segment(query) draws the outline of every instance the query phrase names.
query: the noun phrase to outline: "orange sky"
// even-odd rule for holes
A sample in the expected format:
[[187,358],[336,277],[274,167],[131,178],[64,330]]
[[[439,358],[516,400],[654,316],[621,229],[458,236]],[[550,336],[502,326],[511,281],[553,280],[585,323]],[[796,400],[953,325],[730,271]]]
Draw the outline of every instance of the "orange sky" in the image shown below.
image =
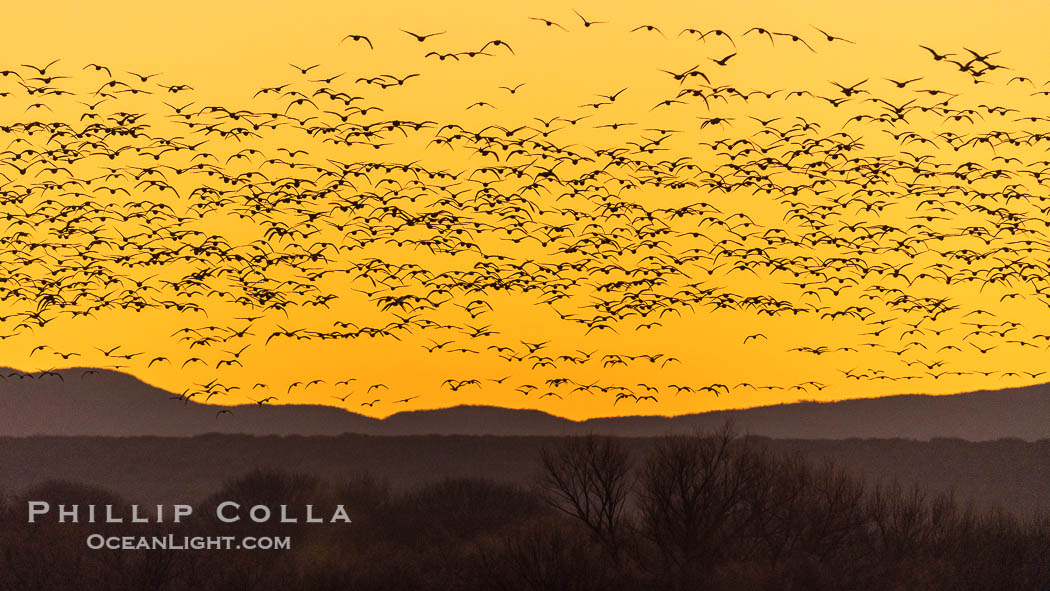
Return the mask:
[[[363,120],[431,120],[477,130],[491,123],[511,128],[556,116],[591,116],[549,138],[582,149],[622,146],[658,137],[646,127],[684,130],[667,141],[669,159],[683,155],[704,166],[724,162],[698,143],[751,136],[762,127],[746,118],[801,117],[821,124],[825,135],[844,130],[863,139],[865,155],[897,156],[901,148],[874,122],[842,124],[852,114],[873,112],[876,106],[859,102],[835,109],[818,99],[722,101],[653,107],[681,86],[660,69],[681,72],[697,64],[717,84],[749,89],[803,89],[827,97],[842,96],[830,81],[852,84],[865,79],[872,94],[899,105],[911,99],[936,102],[883,80],[924,77],[913,86],[958,92],[953,108],[1002,105],[1041,115],[1050,97],[1029,95],[1034,88],[1006,82],[1015,75],[1029,76],[1040,86],[1050,75],[1042,62],[1050,44],[1042,30],[1050,9],[1041,3],[1019,2],[990,11],[985,4],[949,2],[885,2],[860,9],[842,2],[809,2],[805,6],[752,2],[701,7],[685,2],[574,5],[585,17],[606,23],[585,29],[569,7],[552,1],[515,5],[475,2],[367,4],[324,2],[180,2],[177,8],[110,2],[46,7],[22,3],[7,9],[0,45],[8,69],[60,59],[54,71],[74,78],[56,83],[79,94],[53,100],[54,115],[27,115],[33,96],[0,98],[0,121],[74,119],[105,76],[80,69],[90,62],[108,65],[116,75],[160,73],[151,83],[190,84],[191,92],[121,98],[122,108],[149,112],[151,124],[171,135],[190,133],[166,120],[162,102],[283,111],[287,100],[251,96],[261,88],[289,83],[306,89],[309,79],[345,74],[330,85],[385,109]],[[752,311],[696,311],[658,318],[663,326],[635,331],[637,319],[622,322],[614,334],[564,322],[534,294],[485,294],[493,310],[473,319],[454,309],[433,315],[451,323],[491,326],[501,334],[484,341],[454,335],[457,347],[549,341],[545,353],[552,356],[598,351],[589,364],[536,369],[506,362],[493,353],[427,353],[428,339],[454,338],[437,332],[395,339],[333,341],[266,339],[277,326],[329,329],[335,319],[382,324],[392,319],[345,283],[332,279],[317,284],[339,295],[329,309],[302,308],[266,314],[245,341],[190,350],[171,335],[182,327],[244,324],[231,319],[254,312],[216,300],[202,301],[209,315],[107,309],[91,319],[65,319],[0,342],[6,365],[30,371],[73,365],[36,346],[83,353],[74,365],[109,364],[94,347],[144,353],[123,370],[176,393],[216,379],[243,389],[210,402],[236,404],[269,393],[280,403],[334,403],[373,416],[463,403],[539,409],[574,419],[622,414],[675,414],[785,402],[916,392],[943,393],[1044,381],[1030,376],[976,375],[933,377],[902,361],[944,362],[939,370],[1042,371],[1045,348],[1011,346],[1001,341],[1050,332],[1043,304],[1033,295],[1003,300],[1018,286],[922,285],[915,292],[930,297],[950,297],[960,310],[937,321],[944,335],[924,334],[925,352],[889,353],[912,317],[896,317],[882,347],[815,356],[790,348],[860,346],[874,328],[859,319],[821,320],[817,315],[760,317]],[[430,169],[467,170],[494,163],[484,157],[427,145],[428,136],[407,137],[374,154],[371,147],[338,147],[282,131],[215,149],[225,155],[250,145],[272,155],[278,146],[308,148],[310,160],[422,162]],[[765,227],[783,226],[784,205],[764,195],[679,192],[642,187],[631,198],[657,207],[708,200],[727,215],[740,211]],[[564,398],[523,396],[518,387],[564,376],[576,382],[660,386],[659,402],[618,402],[610,395],[557,390]],[[993,73],[992,84],[975,85],[951,67],[935,63],[918,44],[953,52],[991,52],[1011,70]],[[800,292],[777,278],[723,270],[705,281],[739,294],[765,294],[798,302]],[[996,322],[1015,321],[1023,326],[1005,338],[975,342],[998,347],[983,355],[962,340],[975,308],[995,310]],[[906,127],[921,133],[1046,129],[989,116],[972,125],[915,115]],[[598,357],[613,354],[674,356],[682,363],[602,367]],[[256,231],[242,219],[218,216],[201,223],[232,240],[249,238]],[[940,162],[977,161],[992,169],[998,152],[982,148],[967,152],[926,149]],[[442,62],[424,53],[476,50],[493,38],[507,42],[515,53],[490,45],[488,58]],[[199,353],[210,364],[246,344],[242,368],[178,367],[182,360]],[[440,272],[461,265],[463,258],[403,252],[395,256]],[[716,397],[707,392],[675,395],[669,384],[737,386],[741,381],[783,389],[735,388]],[[384,74],[421,74],[401,87],[380,91],[354,80]],[[705,43],[677,33],[687,27],[727,30],[737,45],[711,37]],[[893,375],[920,375],[911,381],[854,380],[844,372],[873,369]],[[741,34],[754,26],[798,34],[817,52],[786,39]],[[494,244],[517,257],[540,256],[543,252],[528,244]],[[1044,158],[1041,149],[1020,147],[1010,153],[1026,163]],[[596,110],[579,106],[626,88],[613,104]],[[883,221],[907,225],[913,210],[888,210]],[[484,385],[451,391],[442,381],[476,378]],[[828,44],[811,25],[857,42]],[[733,117],[729,127],[701,126],[698,118]],[[399,30],[446,33],[420,43]],[[375,49],[356,41],[338,42],[349,33],[368,35]],[[835,301],[839,307],[865,303],[855,292]],[[555,306],[565,313],[592,302],[571,300]],[[288,63],[320,66],[303,78]],[[821,390],[787,388],[812,380],[828,386]],[[570,31],[547,27],[529,17],[551,18]],[[288,385],[314,379],[327,381],[308,390]],[[157,355],[176,361],[146,367],[145,361]],[[896,265],[906,262],[891,253],[874,259]],[[638,123],[618,130],[595,127],[613,122]],[[667,35],[630,29],[651,23]],[[19,88],[11,79],[0,79],[0,91]],[[884,285],[911,290],[902,280],[886,279]],[[250,165],[233,161],[227,169],[240,173]],[[769,337],[744,345],[745,336],[757,333]],[[498,87],[526,84],[513,95]],[[724,67],[711,62],[737,52]],[[960,345],[961,351],[936,352],[945,345]],[[389,385],[370,396],[368,384]],[[961,216],[944,227],[969,225]],[[465,108],[478,100],[496,107]],[[346,387],[332,384],[351,377],[357,380]],[[393,400],[419,395],[408,403],[395,405]],[[143,280],[155,271],[134,271]],[[831,249],[807,254],[830,257]]]

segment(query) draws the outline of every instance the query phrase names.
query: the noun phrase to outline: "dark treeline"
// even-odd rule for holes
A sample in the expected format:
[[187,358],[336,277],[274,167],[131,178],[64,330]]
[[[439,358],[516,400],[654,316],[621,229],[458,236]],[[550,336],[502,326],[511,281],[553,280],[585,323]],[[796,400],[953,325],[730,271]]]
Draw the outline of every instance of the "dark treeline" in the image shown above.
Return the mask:
[[[665,439],[642,451],[614,438],[582,437],[561,440],[544,448],[534,483],[527,487],[474,478],[446,479],[399,491],[380,480],[361,476],[341,482],[298,473],[258,469],[228,484],[195,507],[194,516],[182,524],[57,524],[53,518],[27,524],[27,500],[126,507],[127,502],[107,490],[61,481],[48,481],[20,494],[5,496],[0,507],[0,590],[189,590],[390,589],[623,590],[666,589],[871,590],[875,589],[1016,590],[1050,589],[1050,518],[1020,519],[1009,513],[964,507],[950,496],[887,482],[871,484],[828,463],[816,464],[798,455],[771,450],[759,440],[737,437],[728,431]],[[291,550],[116,551],[87,549],[86,537],[94,535],[290,536]],[[314,505],[325,518],[337,504],[345,506],[353,524],[219,523],[213,507],[228,499],[247,506]]]
[[[528,487],[539,468],[542,448],[561,445],[563,437],[441,436],[369,436],[354,434],[335,436],[259,436],[216,434],[186,438],[154,437],[0,437],[0,491],[20,492],[48,480],[67,480],[108,489],[133,503],[197,503],[221,488],[232,477],[257,469],[311,474],[323,480],[342,481],[365,473],[390,484],[394,492],[414,488],[442,478],[481,478]],[[931,493],[953,491],[962,504],[972,502],[984,508],[999,507],[1025,518],[1047,510],[1050,497],[1050,439],[1033,442],[1006,440],[976,442],[953,439],[918,441],[900,439],[784,440],[749,437],[749,441],[779,453],[798,453],[818,464],[828,460],[871,482],[897,480],[903,483],[919,483]],[[659,438],[623,438],[619,439],[637,458],[645,458]]]

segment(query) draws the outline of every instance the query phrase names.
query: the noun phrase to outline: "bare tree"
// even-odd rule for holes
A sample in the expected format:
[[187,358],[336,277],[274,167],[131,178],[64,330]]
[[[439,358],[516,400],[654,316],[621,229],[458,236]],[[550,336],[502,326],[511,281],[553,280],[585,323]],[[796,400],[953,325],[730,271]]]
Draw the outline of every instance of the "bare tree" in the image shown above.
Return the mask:
[[625,507],[632,488],[632,480],[629,454],[621,442],[614,438],[589,435],[566,439],[559,447],[542,449],[542,473],[539,484],[545,491],[548,502],[557,509],[580,520],[594,535],[599,542],[617,559],[620,555],[625,517]]
[[771,569],[776,569],[780,562],[788,558],[801,544],[805,533],[799,522],[810,499],[813,486],[813,476],[810,465],[801,455],[797,454],[780,458],[772,474],[752,490],[753,511],[757,517],[753,523],[753,550],[756,555],[763,555]]
[[898,481],[894,480],[888,484],[879,484],[873,490],[869,503],[869,514],[876,537],[877,549],[889,560],[897,560],[916,555],[928,523],[929,514],[928,493],[916,483],[906,489]]
[[639,501],[643,529],[671,564],[690,568],[718,560],[727,549],[727,544],[739,544],[757,513],[752,503],[758,485],[762,484],[766,466],[758,452],[742,443],[734,446],[735,436],[731,427],[727,424],[720,431],[710,435],[699,434],[687,437],[668,437],[658,444],[647,460],[640,486]]

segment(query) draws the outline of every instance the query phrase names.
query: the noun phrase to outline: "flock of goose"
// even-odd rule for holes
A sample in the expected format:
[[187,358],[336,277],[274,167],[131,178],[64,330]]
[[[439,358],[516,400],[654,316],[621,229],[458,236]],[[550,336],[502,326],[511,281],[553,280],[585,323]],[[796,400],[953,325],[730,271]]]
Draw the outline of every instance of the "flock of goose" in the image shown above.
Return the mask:
[[[489,124],[402,117],[398,108],[424,79],[470,60],[521,60],[523,49],[513,38],[456,48],[443,30],[395,30],[401,45],[414,45],[420,69],[372,74],[324,64],[288,64],[286,79],[244,92],[243,104],[218,104],[187,80],[64,58],[0,69],[0,339],[19,342],[43,370],[3,376],[55,379],[59,363],[140,371],[167,365],[199,377],[177,397],[182,401],[284,403],[311,389],[352,408],[385,408],[497,387],[540,400],[592,395],[594,404],[647,406],[685,394],[722,396],[750,388],[814,393],[828,386],[821,376],[795,384],[722,383],[700,358],[659,350],[620,350],[609,345],[613,336],[655,334],[679,323],[732,312],[763,328],[742,339],[747,348],[766,347],[780,318],[840,328],[836,342],[816,342],[819,327],[789,335],[798,365],[833,358],[838,378],[850,381],[904,382],[953,376],[1039,378],[1035,367],[976,368],[968,361],[998,351],[1047,349],[1050,340],[1011,310],[1050,307],[1050,160],[1032,161],[1050,140],[1050,117],[1009,104],[973,103],[966,90],[993,85],[1020,103],[1050,95],[1050,87],[1007,66],[1000,51],[915,46],[915,66],[961,82],[957,93],[918,76],[869,75],[807,88],[751,88],[725,80],[743,55],[785,51],[832,52],[855,46],[851,39],[824,31],[725,30],[610,22],[578,12],[565,18],[532,16],[538,35],[588,35],[591,28],[622,29],[622,35],[695,39],[698,53],[682,64],[653,64],[661,83],[596,89],[573,109],[510,121],[498,102],[516,98],[533,80],[491,80],[491,93],[463,103],[464,116],[486,112]],[[228,372],[252,368],[253,354],[277,343],[382,342],[429,355],[477,358],[478,375],[449,375],[429,391],[401,392],[393,381],[360,380],[351,363],[340,381],[317,378],[307,364],[290,364],[288,384],[249,383]],[[151,312],[179,318],[165,348],[139,352],[99,332],[85,348],[34,339],[37,329],[97,317],[132,325]],[[562,327],[538,340],[499,312],[504,306],[547,315]],[[355,31],[331,42],[353,52],[384,52],[375,32]],[[694,381],[631,378],[631,367],[652,375],[687,367]],[[624,115],[625,96],[645,107]],[[677,125],[653,123],[673,112]],[[316,364],[345,363],[323,356]]]

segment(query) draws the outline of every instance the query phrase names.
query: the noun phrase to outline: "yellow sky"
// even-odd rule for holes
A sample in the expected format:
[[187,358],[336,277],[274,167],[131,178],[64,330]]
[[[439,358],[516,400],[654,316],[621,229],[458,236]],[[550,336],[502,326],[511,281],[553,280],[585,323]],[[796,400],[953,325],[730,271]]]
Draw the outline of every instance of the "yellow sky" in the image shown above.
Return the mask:
[[[49,100],[55,110],[41,119],[73,118],[106,76],[81,69],[88,63],[106,64],[118,76],[160,73],[151,83],[191,85],[191,92],[120,98],[123,109],[150,113],[150,123],[170,134],[191,137],[191,131],[164,121],[170,109],[159,102],[283,112],[288,100],[253,96],[261,88],[291,83],[293,88],[317,88],[307,80],[344,74],[330,85],[385,109],[362,120],[409,119],[453,123],[475,130],[492,123],[510,128],[553,117],[591,117],[548,138],[581,150],[616,147],[660,137],[646,127],[684,130],[665,142],[670,154],[713,166],[725,162],[697,142],[752,136],[761,126],[746,118],[801,117],[821,124],[824,136],[843,130],[863,139],[865,155],[895,156],[901,148],[874,123],[841,124],[851,114],[877,112],[875,105],[854,102],[838,110],[817,99],[718,101],[653,108],[683,87],[660,69],[682,72],[696,65],[717,84],[748,90],[804,89],[827,97],[843,96],[830,81],[849,85],[869,78],[864,88],[892,103],[936,101],[884,81],[924,77],[912,86],[963,93],[950,104],[957,109],[997,104],[1043,115],[1050,97],[1029,95],[1035,88],[1006,82],[1014,75],[1030,76],[1038,86],[1050,77],[1044,63],[1050,44],[1043,32],[1050,10],[1044,3],[1018,2],[1002,7],[973,2],[885,2],[862,7],[844,2],[750,2],[701,6],[693,2],[583,3],[571,7],[589,19],[607,22],[586,28],[564,3],[420,2],[190,2],[162,8],[134,2],[19,4],[6,8],[0,52],[8,58],[0,70],[60,60],[53,70],[74,79],[55,83],[82,94]],[[752,311],[696,311],[661,317],[653,330],[635,330],[636,318],[617,325],[617,334],[565,323],[533,293],[483,295],[493,309],[473,319],[454,309],[433,314],[440,321],[491,327],[500,334],[487,340],[435,332],[390,339],[331,341],[267,338],[277,326],[330,330],[334,319],[379,324],[392,320],[358,291],[369,286],[332,278],[317,283],[338,296],[329,309],[303,308],[269,313],[253,327],[254,337],[212,347],[188,349],[171,335],[182,327],[244,326],[231,318],[254,313],[215,299],[201,300],[209,316],[163,311],[103,310],[94,318],[64,319],[0,342],[4,364],[29,371],[73,365],[36,346],[83,353],[74,365],[110,364],[94,347],[144,353],[123,370],[175,393],[217,379],[243,390],[211,402],[242,403],[269,393],[280,403],[334,403],[371,416],[464,403],[533,408],[572,418],[626,414],[675,414],[784,402],[917,392],[942,393],[1045,381],[1028,376],[968,375],[894,381],[849,379],[845,372],[877,369],[891,375],[923,375],[925,369],[903,361],[943,362],[939,370],[1041,372],[1046,350],[1002,342],[1050,332],[1044,305],[1033,296],[1002,300],[1018,286],[922,285],[913,289],[901,280],[885,279],[884,285],[931,297],[948,297],[961,308],[935,325],[949,332],[922,336],[926,350],[895,355],[893,338],[919,317],[879,313],[896,323],[879,347],[815,356],[790,348],[860,346],[876,328],[858,319],[819,320],[819,315],[760,317]],[[375,154],[371,147],[337,147],[281,130],[237,144],[208,139],[223,156],[250,145],[272,156],[279,145],[308,149],[312,160],[420,162],[431,169],[467,170],[495,163],[486,157],[426,145],[433,134],[407,137]],[[658,207],[708,201],[725,213],[743,212],[765,227],[784,226],[784,206],[768,196],[737,192],[727,195],[642,188],[630,198]],[[428,353],[424,346],[453,337],[466,347],[550,341],[543,353],[552,356],[598,351],[588,364],[533,369],[528,364],[504,362],[494,353]],[[523,384],[538,385],[563,375],[579,383],[660,385],[659,402],[615,402],[611,395],[556,390],[564,399],[514,391]],[[967,76],[933,60],[918,44],[965,55],[964,47],[990,54],[1012,70],[993,73],[991,84],[972,85]],[[765,294],[806,303],[782,278],[722,271],[705,281],[738,294]],[[1043,128],[989,115],[972,125],[916,114],[906,128],[925,134]],[[983,355],[963,339],[975,308],[993,309],[996,322],[1017,321],[1023,326],[1004,338],[973,341],[996,349]],[[379,249],[376,253],[441,271],[457,268],[466,259]],[[992,169],[999,153],[982,147],[972,151],[932,150],[938,162],[977,161]],[[234,241],[255,235],[249,223],[224,215],[201,223]],[[778,390],[737,387],[716,397],[707,392],[675,395],[668,385],[741,384],[782,386]],[[182,360],[198,354],[210,364],[246,344],[242,368],[178,367]],[[0,122],[26,120],[33,97],[0,98]],[[636,362],[624,367],[602,367],[602,354],[674,356],[682,363]],[[439,61],[425,53],[473,51],[497,38],[514,49],[490,45],[486,58]],[[354,80],[385,74],[421,74],[401,87],[381,90]],[[726,30],[736,44],[712,37],[702,42],[678,33],[686,27]],[[784,38],[742,33],[755,26],[802,36],[817,52]],[[536,246],[492,243],[521,259],[543,254]],[[890,208],[882,220],[907,227],[916,211]],[[481,378],[484,387],[451,390],[442,381]],[[626,88],[613,104],[597,109],[579,106]],[[1026,163],[1044,158],[1040,147],[1010,152]],[[698,118],[733,117],[730,127],[700,126]],[[829,44],[811,25],[856,42]],[[400,29],[423,33],[447,32],[419,44]],[[571,300],[554,306],[567,314],[592,302]],[[787,388],[812,380],[828,385],[820,391]],[[375,48],[340,38],[350,33],[368,36]],[[839,307],[866,303],[854,293],[836,301]],[[908,262],[893,253],[871,258],[896,265]],[[630,31],[640,25],[657,25],[666,35]],[[547,27],[528,17],[550,18],[570,30]],[[314,379],[327,381],[308,390],[288,385]],[[175,361],[146,367],[146,359],[163,355]],[[303,77],[288,64],[319,66]],[[254,164],[232,162],[227,170],[242,173]],[[637,123],[615,130],[594,126],[618,122]],[[131,273],[142,280],[156,271],[142,268]],[[711,61],[736,52],[724,68]],[[371,395],[366,386],[380,383],[390,386]],[[769,337],[744,344],[744,338],[758,332]],[[334,382],[353,377],[353,385],[335,388]],[[525,84],[513,95],[498,87]],[[395,405],[391,401],[417,395],[410,403]],[[797,254],[829,257],[831,250]],[[165,279],[186,270],[163,269]],[[5,77],[0,91],[18,86]],[[495,106],[466,109],[479,100]],[[969,225],[962,217],[943,226]],[[948,344],[963,350],[937,352]]]

